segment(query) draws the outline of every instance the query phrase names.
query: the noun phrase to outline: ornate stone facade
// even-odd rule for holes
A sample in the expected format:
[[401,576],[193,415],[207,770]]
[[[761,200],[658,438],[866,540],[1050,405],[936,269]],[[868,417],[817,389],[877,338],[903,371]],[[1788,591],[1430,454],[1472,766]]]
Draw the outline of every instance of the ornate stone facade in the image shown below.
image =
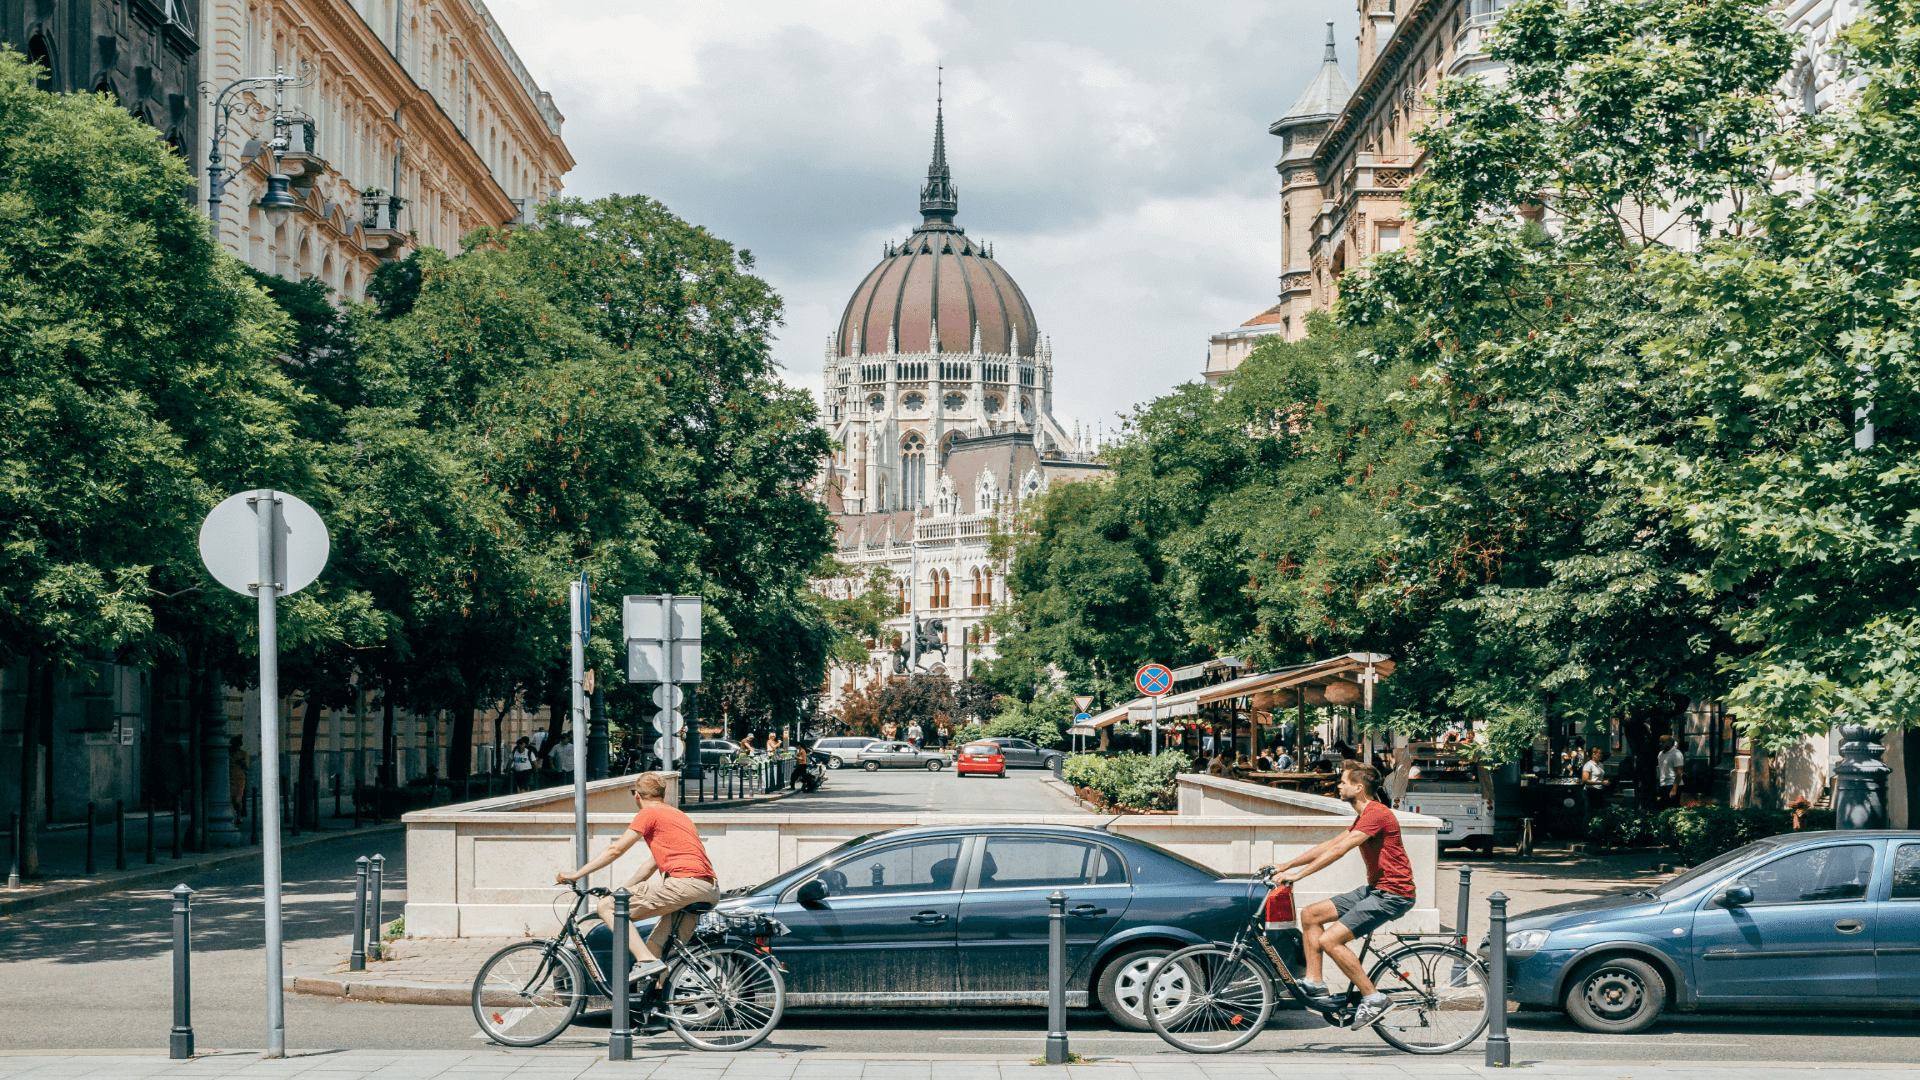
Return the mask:
[[[300,208],[280,229],[270,229],[256,208],[272,166],[264,145],[273,135],[263,117],[271,95],[261,94],[253,111],[237,111],[221,152],[227,167],[238,169],[227,189],[219,234],[223,244],[258,269],[296,280],[317,276],[348,299],[363,299],[367,280],[381,262],[403,257],[420,244],[457,254],[463,234],[477,227],[531,220],[532,207],[557,196],[574,160],[560,136],[563,119],[550,96],[535,83],[480,0],[456,0],[434,5],[404,0],[208,0],[203,76],[214,92],[240,78],[314,65],[311,85],[287,91],[287,109],[296,115],[279,169],[291,177]],[[210,101],[203,98],[202,130],[213,131]],[[207,147],[199,145],[193,153],[203,165]]]

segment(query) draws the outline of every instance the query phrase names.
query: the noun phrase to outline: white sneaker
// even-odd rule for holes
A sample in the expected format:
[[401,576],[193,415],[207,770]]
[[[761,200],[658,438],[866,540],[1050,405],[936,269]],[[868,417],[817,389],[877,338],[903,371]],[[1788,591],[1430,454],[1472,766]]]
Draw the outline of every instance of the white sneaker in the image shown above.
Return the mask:
[[1396,1007],[1396,1003],[1383,994],[1376,994],[1367,998],[1363,998],[1357,1006],[1350,1026],[1352,1030],[1359,1030],[1371,1026]]

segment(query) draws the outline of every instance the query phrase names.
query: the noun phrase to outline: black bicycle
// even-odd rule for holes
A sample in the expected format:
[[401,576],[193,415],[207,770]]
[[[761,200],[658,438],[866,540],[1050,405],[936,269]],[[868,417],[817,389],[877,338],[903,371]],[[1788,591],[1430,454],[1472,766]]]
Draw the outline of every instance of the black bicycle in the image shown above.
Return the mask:
[[[778,921],[757,913],[734,915],[712,911],[713,904],[697,903],[662,917],[674,920],[676,933],[669,935],[661,957],[667,966],[657,977],[641,980],[630,1000],[637,1027],[658,1016],[688,1045],[707,1051],[740,1051],[760,1043],[776,1028],[784,1012],[785,986],[781,967],[767,941],[787,931]],[[472,1009],[481,1029],[493,1041],[516,1048],[545,1044],[568,1028],[592,999],[611,999],[610,979],[579,927],[587,920],[599,921],[590,898],[609,895],[607,888],[584,888],[574,881],[572,908],[555,938],[515,943],[497,952],[482,967],[472,987]],[[688,917],[698,920],[691,940],[682,942],[679,931]]]
[[[1275,982],[1282,984],[1300,1004],[1321,1014],[1331,1025],[1349,1027],[1361,994],[1351,986],[1340,998],[1314,1000],[1301,989],[1294,968],[1305,963],[1301,932],[1295,927],[1274,925],[1293,922],[1290,892],[1284,895],[1283,914],[1254,907],[1249,882],[1249,919],[1232,941],[1192,946],[1169,954],[1149,973],[1146,985],[1153,988],[1148,1016],[1153,1030],[1174,1047],[1194,1053],[1224,1053],[1245,1045],[1264,1029],[1276,1007]],[[1389,1044],[1413,1054],[1443,1054],[1468,1046],[1486,1029],[1489,1020],[1486,966],[1450,935],[1395,933],[1393,945],[1378,953],[1367,975],[1393,1006],[1372,1028]],[[1357,956],[1364,967],[1372,950],[1372,935],[1365,937]],[[1258,879],[1272,891],[1272,871],[1264,869]]]

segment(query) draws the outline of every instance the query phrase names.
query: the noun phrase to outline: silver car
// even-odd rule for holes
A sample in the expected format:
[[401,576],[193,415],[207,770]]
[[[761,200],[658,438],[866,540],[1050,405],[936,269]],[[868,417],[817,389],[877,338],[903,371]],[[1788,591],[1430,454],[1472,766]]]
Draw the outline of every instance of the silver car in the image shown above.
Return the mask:
[[875,771],[885,767],[923,768],[929,771],[939,771],[949,763],[949,756],[943,751],[922,748],[916,749],[906,742],[876,742],[861,749],[856,758],[867,771]]
[[811,748],[811,753],[826,756],[826,768],[833,769],[858,764],[858,755],[861,750],[882,740],[868,736],[837,736],[818,739]]

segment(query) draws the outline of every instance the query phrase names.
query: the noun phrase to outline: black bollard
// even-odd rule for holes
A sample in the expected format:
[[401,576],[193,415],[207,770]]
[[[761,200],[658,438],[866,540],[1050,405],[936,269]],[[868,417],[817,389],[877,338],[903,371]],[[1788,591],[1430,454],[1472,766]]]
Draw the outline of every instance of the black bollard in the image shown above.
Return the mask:
[[256,786],[252,792],[252,812],[250,816],[250,843],[256,845],[261,844],[260,831],[260,793]]
[[1463,866],[1458,871],[1458,892],[1456,926],[1456,933],[1461,945],[1471,949],[1468,937],[1471,892],[1470,887],[1471,867]]
[[629,915],[630,893],[624,887],[613,893],[613,919],[611,948],[612,1014],[608,1056],[609,1061],[632,1061],[632,1038],[629,993]]
[[356,777],[356,783],[354,801],[353,828],[358,830],[361,826],[362,812],[361,808],[363,783],[361,785]]
[[299,781],[295,780],[283,794],[282,803],[284,816],[290,827],[290,838],[297,838],[300,834],[300,814],[303,808]]
[[384,954],[384,947],[381,943],[383,929],[382,924],[382,887],[384,863],[384,855],[376,854],[370,859],[371,885],[372,896],[370,909],[372,921],[372,941],[378,947],[380,952]]
[[146,861],[149,866],[156,862],[155,848],[155,807],[153,799],[149,796],[147,800],[146,857]]
[[1067,895],[1057,889],[1047,897],[1049,908],[1049,938],[1048,951],[1049,973],[1048,1010],[1048,1032],[1045,1043],[1045,1059],[1048,1064],[1066,1064],[1069,1059],[1069,1045],[1066,1027],[1065,992],[1065,941],[1064,924]]
[[87,804],[87,817],[85,831],[85,874],[91,876],[96,871],[94,838],[96,818],[96,804],[90,800]]
[[125,827],[126,817],[123,800],[116,799],[116,870],[123,870],[127,869],[125,841]]
[[1510,1043],[1507,1030],[1506,945],[1506,907],[1509,897],[1497,891],[1489,897],[1489,946],[1490,954],[1488,978],[1490,995],[1490,1027],[1486,1042],[1485,1064],[1490,1067],[1506,1067],[1510,1065]]
[[10,815],[9,829],[10,847],[10,867],[7,884],[7,888],[18,888],[20,884],[20,856],[23,840],[21,829],[21,819],[18,811]]
[[335,810],[333,817],[337,820],[341,815],[341,802],[343,783],[342,774],[336,773],[332,775]]
[[362,855],[356,861],[354,933],[350,953],[350,971],[366,971],[366,939],[367,894],[369,859]]
[[182,884],[173,888],[173,1026],[170,1036],[169,1057],[176,1060],[191,1058],[194,1053],[194,1037],[190,1018],[191,994],[189,939],[190,900],[193,890]]
[[172,858],[178,861],[182,856],[180,829],[180,820],[183,803],[181,796],[176,794],[173,803],[173,810],[171,816],[172,844]]

